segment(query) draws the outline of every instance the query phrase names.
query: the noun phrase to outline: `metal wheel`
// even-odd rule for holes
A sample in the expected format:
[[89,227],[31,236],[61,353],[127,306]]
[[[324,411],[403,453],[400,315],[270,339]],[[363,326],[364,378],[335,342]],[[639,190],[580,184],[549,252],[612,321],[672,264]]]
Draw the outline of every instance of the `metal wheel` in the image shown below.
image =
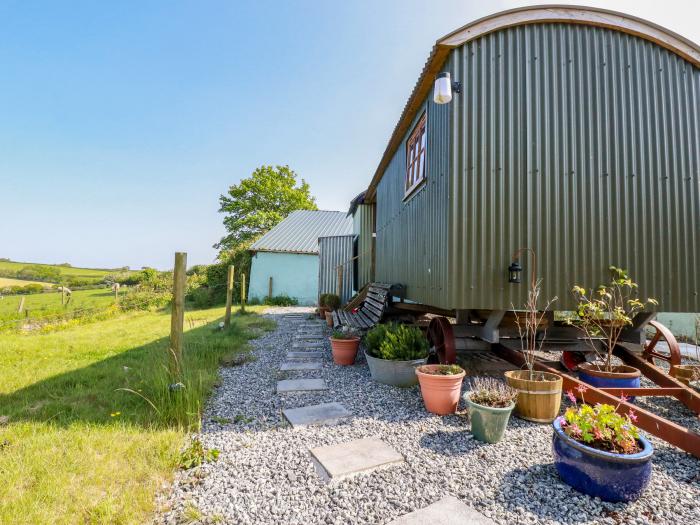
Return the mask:
[[454,334],[452,326],[447,318],[443,317],[436,317],[431,320],[428,327],[427,335],[431,348],[438,357],[440,364],[456,364],[456,350]]
[[[670,363],[671,367],[670,371],[671,375],[675,366],[681,365],[681,352],[677,341],[669,329],[662,324],[656,321],[650,321],[649,326],[654,329],[654,334],[651,340],[644,344],[643,358],[654,365],[654,360],[656,359]],[[668,352],[661,353],[656,349],[657,345],[661,339],[664,339],[668,347]]]

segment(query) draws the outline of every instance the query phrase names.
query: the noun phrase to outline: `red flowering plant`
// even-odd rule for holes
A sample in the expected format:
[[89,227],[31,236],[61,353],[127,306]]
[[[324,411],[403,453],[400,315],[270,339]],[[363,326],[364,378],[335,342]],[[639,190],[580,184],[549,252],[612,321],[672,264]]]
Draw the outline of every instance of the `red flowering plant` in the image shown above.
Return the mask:
[[[573,392],[569,390],[566,394],[573,405],[568,408],[560,422],[562,430],[571,438],[586,445],[596,449],[619,454],[634,454],[641,450],[639,443],[639,430],[633,423],[638,419],[633,409],[624,416],[616,412],[617,408],[607,404],[598,404],[592,406],[583,402],[579,405]],[[582,399],[587,388],[582,385],[576,388]],[[624,394],[621,398],[621,402],[628,401]]]

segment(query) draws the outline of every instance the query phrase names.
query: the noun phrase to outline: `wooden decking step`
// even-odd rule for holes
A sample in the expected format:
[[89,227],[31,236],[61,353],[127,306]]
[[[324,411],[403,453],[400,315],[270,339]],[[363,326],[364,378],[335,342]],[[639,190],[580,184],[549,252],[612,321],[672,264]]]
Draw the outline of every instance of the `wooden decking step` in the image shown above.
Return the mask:
[[277,386],[277,392],[280,393],[294,392],[327,390],[327,386],[323,378],[314,378],[306,379],[287,379],[278,381]]
[[404,461],[403,456],[378,438],[366,438],[329,446],[318,447],[310,450],[316,470],[324,481],[329,482],[350,476],[369,472],[377,468],[390,466]]
[[323,352],[309,351],[291,351],[286,354],[287,359],[292,360],[317,359],[319,360],[323,358],[324,354]]
[[320,361],[291,361],[283,363],[280,367],[280,371],[290,371],[313,370],[317,370],[322,369],[323,365]]
[[344,419],[348,418],[351,414],[342,404],[335,402],[321,404],[283,410],[283,415],[295,429],[296,428],[317,425],[330,425],[335,424]]
[[495,525],[495,522],[462,502],[458,499],[452,496],[448,496],[424,508],[405,515],[389,523],[389,525]]

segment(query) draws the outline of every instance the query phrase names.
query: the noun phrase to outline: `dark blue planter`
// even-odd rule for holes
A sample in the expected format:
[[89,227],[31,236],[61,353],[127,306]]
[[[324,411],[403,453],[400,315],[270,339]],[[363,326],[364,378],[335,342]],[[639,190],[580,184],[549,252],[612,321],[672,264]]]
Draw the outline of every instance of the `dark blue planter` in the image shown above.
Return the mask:
[[[579,379],[597,388],[639,388],[641,383],[641,372],[635,368],[624,365],[616,367],[614,372],[602,372],[587,364],[583,364],[578,367],[579,373]],[[630,396],[630,402],[634,402],[635,396]]]
[[640,453],[629,455],[606,452],[589,447],[567,436],[560,427],[561,417],[554,420],[553,452],[555,466],[562,480],[577,490],[592,497],[598,497],[602,500],[610,502],[626,502],[638,499],[649,482],[652,466],[653,447],[647,439],[640,435],[639,441],[643,448]]

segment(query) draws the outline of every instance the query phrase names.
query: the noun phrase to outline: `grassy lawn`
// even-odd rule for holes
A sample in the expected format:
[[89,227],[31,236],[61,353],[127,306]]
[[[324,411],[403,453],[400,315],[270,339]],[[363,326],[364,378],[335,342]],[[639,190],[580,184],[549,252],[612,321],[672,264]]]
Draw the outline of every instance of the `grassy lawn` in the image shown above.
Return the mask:
[[56,292],[26,295],[16,295],[6,296],[0,299],[0,320],[23,319],[26,314],[17,312],[18,306],[24,296],[24,309],[29,310],[31,318],[40,318],[62,314],[66,311],[89,308],[105,309],[114,304],[114,293],[107,287],[98,289],[84,290],[78,290],[73,292],[69,302],[66,306],[61,306],[61,293]]
[[187,312],[183,376],[184,390],[172,393],[168,387],[173,381],[166,371],[170,317],[168,313],[140,312],[53,332],[28,334],[0,333],[0,416],[9,416],[9,422],[0,428],[0,523],[116,523],[145,523],[154,509],[154,495],[163,482],[171,477],[187,431],[197,427],[202,403],[217,380],[219,364],[247,350],[247,340],[271,327],[271,322],[256,315],[234,316],[231,328],[227,333],[216,328],[223,312],[222,308]]

